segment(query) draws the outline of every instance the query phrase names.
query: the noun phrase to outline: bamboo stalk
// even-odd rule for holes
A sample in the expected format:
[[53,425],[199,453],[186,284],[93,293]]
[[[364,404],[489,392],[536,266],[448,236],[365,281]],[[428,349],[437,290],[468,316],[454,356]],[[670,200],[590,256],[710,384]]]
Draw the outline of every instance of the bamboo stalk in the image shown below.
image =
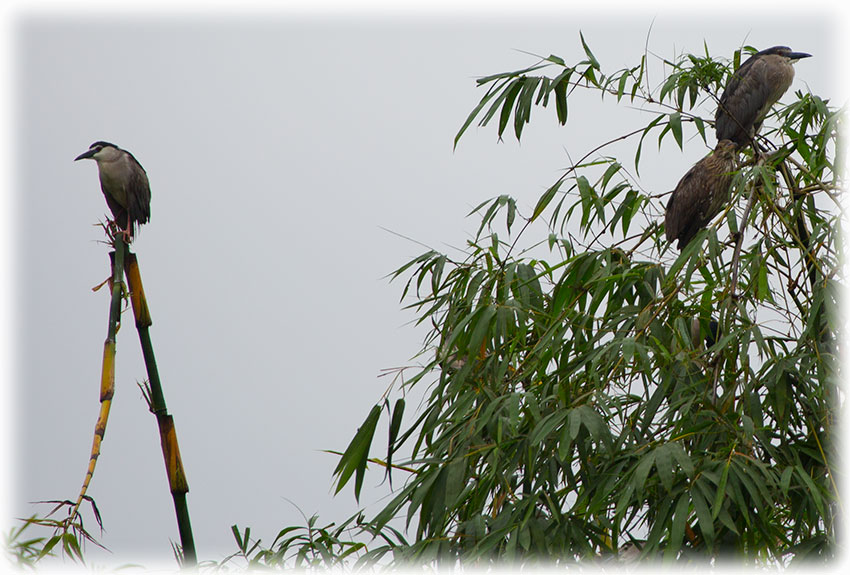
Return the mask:
[[120,236],[116,236],[113,244],[116,249],[110,253],[111,267],[111,276],[110,280],[111,292],[107,337],[104,343],[101,380],[100,399],[101,406],[95,427],[93,442],[86,474],[77,500],[69,516],[68,522],[73,521],[86,494],[95,470],[105,432],[115,387],[115,370],[116,336],[119,327],[121,311],[121,279],[124,272],[124,256],[127,251],[126,245]]
[[189,489],[179,450],[175,427],[172,416],[168,414],[149,331],[152,322],[142,283],[136,254],[127,253],[127,264],[124,270],[127,279],[133,311],[147,370],[150,395],[150,407],[157,419],[169,485],[174,503],[182,549],[184,567],[194,567],[197,563],[197,559],[186,498]]

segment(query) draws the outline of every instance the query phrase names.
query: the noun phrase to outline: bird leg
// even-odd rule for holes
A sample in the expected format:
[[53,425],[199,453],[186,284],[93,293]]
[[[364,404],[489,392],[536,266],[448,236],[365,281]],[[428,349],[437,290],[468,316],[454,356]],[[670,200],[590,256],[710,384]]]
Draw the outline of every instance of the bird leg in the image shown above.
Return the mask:
[[113,243],[116,236],[124,231],[118,224],[116,221],[111,219],[107,215],[105,224],[101,224],[107,236],[111,243]]
[[130,218],[128,213],[128,219],[126,228],[121,227],[117,220],[113,220],[107,217],[107,223],[105,227],[110,241],[114,242],[115,238],[120,234],[126,244],[130,243],[132,238],[131,229],[132,231]]
[[128,244],[131,242],[131,221],[129,211],[127,217],[127,227],[121,231],[125,243]]

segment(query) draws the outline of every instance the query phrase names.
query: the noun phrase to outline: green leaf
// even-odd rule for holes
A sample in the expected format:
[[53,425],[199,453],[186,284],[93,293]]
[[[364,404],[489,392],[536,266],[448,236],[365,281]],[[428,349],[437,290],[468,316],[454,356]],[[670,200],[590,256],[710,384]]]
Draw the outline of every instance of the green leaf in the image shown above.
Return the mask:
[[683,140],[681,120],[681,115],[679,112],[675,112],[669,115],[669,124],[675,139],[680,149],[683,149]]
[[651,121],[644,129],[638,144],[634,160],[636,173],[639,175],[639,164],[641,153],[642,145],[645,138],[651,130],[659,124],[667,115],[661,114]]
[[675,441],[668,444],[670,448],[671,453],[678,464],[688,477],[693,477],[694,473],[694,466],[688,454],[679,442]]
[[515,80],[506,91],[505,99],[502,107],[498,129],[498,136],[501,138],[509,120],[515,99],[516,99],[520,92],[526,79],[525,77],[520,77]]
[[593,69],[600,70],[600,64],[590,50],[584,38],[582,33],[580,32],[581,43]]
[[506,226],[509,233],[511,228],[515,220],[516,214],[516,201],[512,198],[508,198],[508,207],[506,219]]
[[625,90],[627,79],[628,81],[629,75],[624,71],[619,80],[617,90],[617,103],[621,100]]
[[581,412],[577,410],[570,410],[568,413],[569,437],[571,442],[575,440],[578,436],[580,430],[581,424]]
[[594,205],[594,201],[596,194],[592,187],[584,176],[578,176],[576,180],[580,195],[582,207],[582,212],[581,225],[582,229],[586,229],[591,219],[591,209]]
[[51,537],[44,546],[38,553],[37,559],[41,559],[49,555],[52,550],[61,539],[63,537],[59,534]]
[[527,77],[524,82],[522,90],[516,104],[514,127],[517,140],[520,140],[521,134],[524,124],[529,123],[530,119],[534,93],[540,82],[540,77]]
[[491,322],[497,312],[497,307],[492,305],[488,305],[478,311],[477,317],[471,325],[471,333],[469,341],[468,350],[469,356],[479,353],[482,344],[487,337],[490,330]]
[[689,498],[687,492],[682,492],[679,498],[674,511],[670,536],[670,544],[665,550],[664,556],[665,560],[671,560],[675,558],[680,548],[685,537],[685,526],[688,515],[689,507]]
[[655,451],[655,462],[657,469],[659,478],[662,484],[668,492],[672,491],[674,474],[673,467],[672,454],[670,448],[670,444],[665,444],[658,447]]
[[697,517],[699,529],[708,544],[709,548],[712,547],[715,535],[714,522],[706,500],[700,490],[692,485],[690,491],[690,495]]
[[465,132],[474,119],[478,116],[481,111],[488,102],[500,92],[495,89],[490,89],[468,116],[456,135],[453,142],[453,149],[456,149],[460,138]]
[[622,167],[619,162],[613,161],[606,170],[602,177],[600,186],[603,190],[606,189],[608,183],[615,173],[616,174]]
[[561,74],[564,76],[558,81],[553,81],[555,94],[556,109],[558,120],[561,125],[565,125],[568,118],[567,89],[572,70],[568,70]]
[[716,520],[719,516],[723,507],[723,502],[726,496],[726,486],[727,484],[730,466],[730,462],[728,460],[723,468],[719,484],[716,491],[715,498],[712,507],[712,519]]
[[532,432],[529,437],[529,445],[533,447],[537,445],[551,434],[554,429],[563,424],[570,411],[559,411],[548,415],[539,421]]
[[612,448],[612,440],[610,431],[604,419],[588,405],[583,405],[576,408],[581,414],[581,420],[584,426],[588,431],[591,437],[597,442],[608,448]]
[[801,479],[808,489],[812,500],[815,504],[821,517],[825,517],[827,516],[820,491],[817,486],[807,472],[798,464],[795,467],[797,474]]
[[789,492],[790,482],[794,471],[794,467],[788,466],[783,471],[780,478],[780,486],[783,494],[786,498]]
[[544,193],[539,200],[529,221],[535,221],[545,209],[558,191],[563,181],[564,180],[559,180]]
[[341,458],[339,463],[333,472],[336,477],[337,486],[335,492],[336,494],[345,486],[352,474],[356,473],[355,484],[355,497],[359,502],[359,495],[368,459],[368,453],[374,433],[381,411],[381,405],[375,405],[357,432]]
[[397,448],[396,442],[400,429],[405,406],[405,401],[403,397],[397,400],[394,408],[392,411],[391,422],[389,427],[388,446],[386,465],[386,477],[389,481],[391,487],[392,485],[392,457],[394,452]]
[[556,64],[561,66],[565,66],[566,65],[564,60],[563,59],[559,57],[554,55],[549,55],[545,60]]
[[634,484],[636,492],[640,494],[643,491],[646,480],[652,467],[655,462],[655,450],[646,453],[642,456],[635,469],[632,483]]
[[768,268],[765,264],[758,266],[757,275],[757,284],[756,297],[761,301],[772,300],[771,293],[768,281]]

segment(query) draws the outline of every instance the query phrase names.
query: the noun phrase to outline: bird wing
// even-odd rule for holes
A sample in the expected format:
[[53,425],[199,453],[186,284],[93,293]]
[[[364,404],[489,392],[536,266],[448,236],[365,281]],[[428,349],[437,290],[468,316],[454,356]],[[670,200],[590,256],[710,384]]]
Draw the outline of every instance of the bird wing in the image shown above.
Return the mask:
[[131,219],[141,224],[148,223],[150,216],[150,202],[151,198],[149,182],[144,169],[133,170],[133,175],[129,184],[131,193],[128,194],[129,198],[129,204],[128,209]]
[[727,139],[735,141],[740,145],[746,141],[759,127],[762,115],[770,104],[771,91],[767,76],[767,63],[761,58],[754,57],[744,63],[730,80],[720,100],[716,115],[716,131],[718,140]]
[[696,170],[694,166],[681,178],[671,196],[666,207],[665,222],[666,238],[671,242],[675,239],[685,237],[688,227],[693,227],[693,222],[699,217],[698,194],[693,193],[696,188],[693,183]]
[[131,170],[131,177],[128,183],[128,210],[130,218],[135,222],[141,224],[148,223],[150,216],[150,204],[151,196],[149,182],[145,171],[133,154],[127,151],[130,161],[134,164],[136,169]]
[[114,220],[117,222],[126,222],[127,214],[127,210],[108,190],[101,180],[101,188],[109,208],[113,215]]

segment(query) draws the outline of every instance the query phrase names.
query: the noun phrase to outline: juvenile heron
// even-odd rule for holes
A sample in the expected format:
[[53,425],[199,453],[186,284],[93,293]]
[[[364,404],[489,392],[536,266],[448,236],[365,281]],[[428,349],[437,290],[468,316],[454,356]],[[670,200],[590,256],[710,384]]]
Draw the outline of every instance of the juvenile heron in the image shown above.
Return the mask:
[[92,159],[97,163],[102,192],[118,226],[128,241],[132,238],[138,226],[149,221],[151,196],[148,178],[144,169],[131,153],[107,142],[98,141],[93,143],[87,151],[79,155],[75,160]]
[[793,63],[802,58],[811,57],[808,53],[794,52],[787,46],[776,46],[758,52],[745,61],[731,77],[720,99],[715,119],[717,141],[731,140],[739,147],[750,145],[772,105],[777,102],[790,86],[794,77]]
[[666,209],[665,222],[666,236],[669,241],[678,240],[677,249],[682,250],[700,230],[706,226],[722,209],[728,201],[736,157],[736,143],[730,140],[724,139],[719,141],[713,152],[695,164],[679,181],[668,202]]

